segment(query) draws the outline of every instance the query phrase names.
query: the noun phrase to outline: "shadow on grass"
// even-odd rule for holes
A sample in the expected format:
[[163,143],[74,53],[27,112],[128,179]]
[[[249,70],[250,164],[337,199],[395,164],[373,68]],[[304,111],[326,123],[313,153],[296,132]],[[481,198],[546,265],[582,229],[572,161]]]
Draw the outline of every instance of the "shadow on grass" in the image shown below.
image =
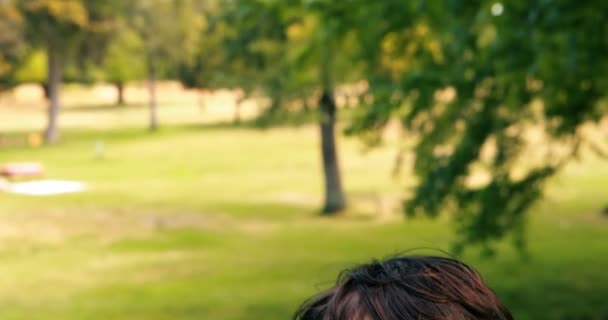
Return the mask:
[[[65,129],[61,130],[61,138],[59,142],[53,145],[49,145],[39,144],[34,147],[47,148],[51,148],[57,146],[64,146],[67,144],[89,142],[99,140],[115,142],[134,140],[141,141],[147,139],[154,139],[164,135],[164,137],[182,133],[200,131],[210,131],[234,129],[260,130],[253,125],[246,123],[239,124],[227,123],[214,123],[212,124],[199,124],[170,125],[162,126],[155,131],[151,131],[146,128],[138,127],[132,127],[116,129],[80,129]],[[39,139],[42,139],[41,131],[23,130],[16,131],[0,132],[0,150],[14,150],[34,148],[30,141],[30,135],[38,135]]]
[[312,203],[308,205],[284,203],[274,201],[276,202],[227,202],[217,203],[211,206],[211,210],[216,211],[230,215],[246,218],[258,219],[287,220],[295,219],[305,217],[320,216],[320,211],[316,203]]
[[[263,131],[278,128],[293,128],[316,123],[318,114],[313,110],[306,111],[279,111],[272,115],[264,114],[259,117],[236,122],[228,121],[196,124],[191,123],[167,125],[161,125],[159,129],[151,131],[144,127],[130,127],[106,129],[100,128],[71,128],[61,129],[61,139],[56,145],[43,145],[35,144],[36,147],[48,147],[61,146],[72,143],[91,142],[98,140],[117,142],[129,140],[153,139],[158,137],[189,132],[196,132],[230,130],[240,130]],[[38,139],[42,139],[41,130],[18,130],[14,131],[0,132],[0,150],[23,149],[32,148],[31,135],[39,134]],[[109,110],[118,111],[124,108],[145,108],[146,104],[134,104],[129,106],[99,105],[95,106],[66,108],[63,112],[100,112]]]

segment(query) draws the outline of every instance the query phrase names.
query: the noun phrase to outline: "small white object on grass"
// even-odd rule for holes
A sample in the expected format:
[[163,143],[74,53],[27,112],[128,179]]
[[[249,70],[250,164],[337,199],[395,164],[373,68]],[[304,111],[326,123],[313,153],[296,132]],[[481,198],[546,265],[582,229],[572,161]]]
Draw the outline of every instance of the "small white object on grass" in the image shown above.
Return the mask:
[[104,158],[105,150],[105,146],[103,141],[101,140],[97,140],[95,144],[95,158],[98,159],[102,159]]
[[82,192],[86,190],[86,185],[80,182],[55,180],[38,180],[40,181],[35,181],[16,183],[10,183],[4,186],[4,190],[16,194],[35,196],[48,196]]

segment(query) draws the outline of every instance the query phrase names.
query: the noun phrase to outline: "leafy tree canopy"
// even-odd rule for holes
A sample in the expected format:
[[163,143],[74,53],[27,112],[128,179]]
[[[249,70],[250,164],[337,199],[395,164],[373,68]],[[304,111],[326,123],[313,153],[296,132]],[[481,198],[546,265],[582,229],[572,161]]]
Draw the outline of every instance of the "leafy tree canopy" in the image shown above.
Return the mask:
[[15,82],[14,75],[20,61],[23,57],[26,47],[20,27],[22,20],[17,8],[11,2],[0,2],[0,90],[2,86],[9,86]]
[[[381,27],[360,37],[368,50],[365,55],[369,67],[367,71],[373,102],[362,109],[349,132],[375,136],[391,117],[398,116],[416,143],[415,173],[419,180],[411,198],[405,204],[405,209],[410,216],[422,212],[434,216],[444,211],[452,211],[459,230],[456,250],[471,244],[482,244],[486,253],[492,253],[492,243],[511,234],[518,247],[524,248],[525,211],[542,196],[544,183],[580,152],[582,146],[592,144],[581,129],[584,124],[599,121],[606,113],[606,89],[608,85],[608,23],[605,18],[608,3],[600,1],[526,1],[508,0],[495,2],[447,0],[443,1],[380,1],[368,6],[368,25]],[[541,140],[534,140],[532,133],[535,129],[543,132]]]

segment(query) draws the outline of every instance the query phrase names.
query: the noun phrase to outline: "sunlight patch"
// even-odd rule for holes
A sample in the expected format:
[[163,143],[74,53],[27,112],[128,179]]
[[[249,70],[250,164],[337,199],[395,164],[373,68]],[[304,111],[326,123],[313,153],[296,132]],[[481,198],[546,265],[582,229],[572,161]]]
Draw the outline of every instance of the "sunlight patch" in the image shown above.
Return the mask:
[[82,192],[86,191],[86,185],[83,183],[74,181],[52,180],[37,180],[39,181],[20,182],[16,183],[0,182],[0,190],[15,194],[34,196],[49,196]]

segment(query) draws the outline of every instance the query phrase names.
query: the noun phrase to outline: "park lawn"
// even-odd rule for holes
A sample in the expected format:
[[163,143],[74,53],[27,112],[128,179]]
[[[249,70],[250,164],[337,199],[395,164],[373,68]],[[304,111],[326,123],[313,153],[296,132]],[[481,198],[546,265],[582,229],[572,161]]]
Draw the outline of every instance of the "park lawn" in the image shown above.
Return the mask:
[[[171,125],[152,135],[132,123],[117,127],[91,125],[86,127],[68,126],[59,145],[41,148],[17,147],[0,149],[0,162],[36,160],[46,165],[49,178],[78,180],[89,184],[87,193],[39,199],[0,193],[0,319],[288,319],[300,302],[315,292],[330,285],[338,271],[355,263],[415,248],[448,249],[454,234],[448,215],[433,221],[422,217],[408,221],[396,212],[399,196],[412,181],[407,175],[396,181],[390,176],[395,150],[387,146],[367,153],[356,139],[340,138],[340,150],[345,184],[352,206],[345,216],[334,218],[319,217],[322,185],[317,130],[311,126],[262,130],[224,125]],[[608,218],[600,216],[599,210],[608,204],[608,165],[590,156],[550,182],[546,199],[531,210],[529,230],[530,259],[522,260],[506,242],[499,245],[499,255],[493,259],[482,259],[477,251],[469,250],[462,258],[477,267],[513,310],[517,320],[548,319],[608,319]],[[26,126],[9,134],[23,135],[31,128]],[[101,159],[95,150],[101,141],[105,148]],[[102,111],[108,120],[113,111]]]

